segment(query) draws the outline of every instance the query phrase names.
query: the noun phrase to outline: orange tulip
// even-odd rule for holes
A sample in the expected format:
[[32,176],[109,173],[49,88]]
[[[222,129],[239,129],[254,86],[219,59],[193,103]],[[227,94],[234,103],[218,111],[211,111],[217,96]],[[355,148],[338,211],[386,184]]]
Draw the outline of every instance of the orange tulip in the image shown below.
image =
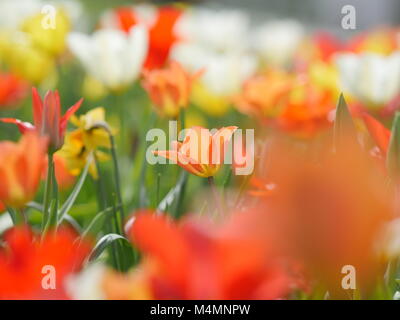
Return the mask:
[[143,86],[149,94],[152,101],[155,106],[160,113],[172,117],[178,116],[180,109],[188,107],[192,84],[195,79],[201,74],[199,73],[192,75],[185,71],[181,65],[173,60],[167,68],[159,70],[145,71],[144,74]]
[[331,125],[329,117],[330,112],[334,110],[336,97],[334,92],[328,88],[323,87],[306,80],[306,76],[299,76],[281,71],[272,70],[265,74],[257,76],[248,80],[243,87],[242,93],[234,98],[234,102],[239,111],[254,117],[262,123],[275,127],[298,136],[308,137]]
[[[55,175],[57,182],[58,187],[62,190],[68,189],[75,181],[76,177],[69,172],[65,158],[61,156],[57,153],[55,153],[53,157],[54,165]],[[42,179],[46,179],[48,159],[46,157],[45,164],[42,175]]]
[[278,236],[276,243],[283,244],[296,260],[303,262],[306,271],[329,290],[331,297],[342,298],[348,296],[341,286],[343,277],[342,268],[348,265],[355,267],[357,278],[357,289],[367,294],[373,289],[385,266],[382,259],[383,250],[379,251],[381,232],[388,221],[394,217],[393,202],[394,190],[387,184],[376,163],[360,149],[356,149],[353,144],[343,145],[343,149],[331,152],[329,140],[318,145],[318,159],[303,148],[296,148],[293,144],[281,140],[274,147],[269,149],[269,159],[261,164],[269,177],[276,185],[273,196],[262,198],[260,202],[260,210],[265,216],[269,215],[267,224]]
[[173,149],[168,151],[154,151],[153,154],[169,159],[180,166],[184,169],[193,174],[205,178],[214,176],[218,171],[224,159],[226,148],[231,138],[237,127],[233,126],[221,128],[213,134],[207,129],[200,127],[193,127],[189,129],[183,142],[176,141],[172,144]]
[[10,73],[2,73],[0,76],[0,105],[3,109],[3,107],[13,107],[21,100],[25,97],[28,89],[27,84],[21,79],[14,75]]
[[[129,234],[132,240],[144,254],[144,259],[140,272],[148,282],[152,297],[156,299],[271,299],[284,298],[289,289],[289,281],[285,271],[265,244],[254,239],[240,236],[231,233],[223,228],[214,227],[203,221],[195,221],[186,220],[179,225],[171,221],[165,216],[157,216],[151,213],[140,213],[135,216],[135,220]],[[140,283],[137,278],[131,277],[136,285]]]
[[[89,254],[91,245],[86,241],[82,241],[79,246],[76,241],[77,237],[72,231],[60,228],[56,233],[49,233],[40,241],[39,237],[33,234],[31,230],[26,227],[21,227],[8,230],[4,236],[5,247],[0,250],[0,299],[67,299],[69,298],[65,289],[65,282],[67,277],[80,270],[85,259]],[[45,283],[49,284],[51,281],[45,281],[44,277],[50,277],[52,271],[47,267],[54,268],[54,289],[49,288],[45,289],[41,283]]]
[[47,146],[47,139],[38,137],[36,133],[32,132],[27,132],[21,139],[19,143],[15,143],[7,141],[0,142],[0,201],[11,207],[20,208],[33,199],[38,188],[43,167],[45,163],[45,157]]
[[388,150],[391,135],[391,131],[388,129],[382,124],[377,120],[368,114],[363,112],[362,117],[363,119],[368,131],[380,150],[383,154],[385,158]]

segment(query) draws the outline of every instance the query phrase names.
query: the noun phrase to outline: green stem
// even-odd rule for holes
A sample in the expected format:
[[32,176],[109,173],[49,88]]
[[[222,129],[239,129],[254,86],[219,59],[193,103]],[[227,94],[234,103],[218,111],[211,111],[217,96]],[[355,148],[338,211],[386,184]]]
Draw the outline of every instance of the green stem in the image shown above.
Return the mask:
[[48,155],[48,164],[46,181],[44,195],[43,205],[44,209],[43,214],[42,225],[41,227],[43,232],[45,230],[47,222],[49,219],[50,197],[51,198],[52,185],[53,163],[53,152],[49,152]]
[[123,231],[123,225],[125,217],[125,214],[123,204],[121,189],[120,176],[120,174],[118,162],[116,150],[115,140],[113,135],[109,132],[110,141],[111,145],[111,152],[113,161],[114,171],[115,185],[116,189],[116,193],[118,204],[118,210],[120,213],[120,221],[121,225],[120,227],[122,233]]
[[214,181],[214,179],[212,176],[207,178],[212,192],[213,194],[216,206],[220,215],[220,217],[223,217],[225,212],[223,202],[222,204],[222,200],[219,194]]

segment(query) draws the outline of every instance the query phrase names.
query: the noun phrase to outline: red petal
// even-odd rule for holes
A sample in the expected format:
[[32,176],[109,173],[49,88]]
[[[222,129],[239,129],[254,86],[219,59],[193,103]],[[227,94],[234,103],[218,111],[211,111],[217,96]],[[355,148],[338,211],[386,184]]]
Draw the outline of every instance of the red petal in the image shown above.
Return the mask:
[[60,126],[60,133],[61,135],[65,132],[68,120],[80,107],[83,101],[83,98],[81,98],[78,102],[67,110],[67,111],[61,119]]
[[41,98],[36,88],[34,87],[32,87],[32,93],[33,109],[34,123],[36,127],[41,127],[42,119],[43,107],[43,103]]
[[20,120],[13,118],[0,118],[0,121],[4,123],[11,123],[17,125],[19,130],[22,134],[26,133],[26,132],[35,130],[35,126],[28,122],[24,122]]
[[381,151],[386,155],[388,149],[391,133],[392,132],[388,129],[382,124],[377,120],[368,114],[364,112],[362,116],[365,123],[370,134]]

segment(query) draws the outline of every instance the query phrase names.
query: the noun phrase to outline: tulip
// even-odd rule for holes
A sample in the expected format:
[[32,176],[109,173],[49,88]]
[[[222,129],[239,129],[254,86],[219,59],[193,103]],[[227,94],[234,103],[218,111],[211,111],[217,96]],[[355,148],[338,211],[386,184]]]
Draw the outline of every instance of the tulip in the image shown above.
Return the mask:
[[[49,233],[42,240],[27,227],[20,227],[9,230],[4,236],[5,244],[0,251],[0,299],[70,299],[69,295],[66,289],[66,280],[75,273],[80,270],[91,249],[91,244],[86,240],[80,242],[76,242],[77,236],[70,230],[63,228],[59,229],[56,233]],[[45,282],[50,288],[42,286]]]
[[339,71],[341,85],[343,91],[349,93],[360,101],[366,104],[367,108],[378,109],[387,104],[398,96],[400,92],[400,52],[396,52],[388,56],[384,56],[370,53],[364,53],[359,55],[353,54],[341,54],[336,57],[336,61]]
[[171,62],[170,66],[165,69],[149,71],[145,71],[144,75],[143,86],[148,92],[153,103],[159,112],[170,117],[177,117],[181,108],[187,108],[191,91],[192,83],[196,78],[200,76],[200,72],[193,75],[186,72],[178,62]]
[[32,88],[33,109],[34,119],[34,127],[29,123],[23,122],[19,120],[10,118],[4,118],[0,120],[4,122],[16,124],[22,133],[35,129],[40,133],[40,135],[48,137],[53,152],[61,148],[64,142],[64,138],[69,118],[79,109],[84,99],[80,99],[77,103],[67,110],[67,112],[61,117],[61,105],[58,91],[53,92],[49,90],[46,94],[43,102],[38,93],[36,88]]
[[90,75],[102,83],[111,90],[118,91],[125,88],[137,79],[140,74],[148,49],[148,37],[146,29],[142,26],[133,27],[127,35],[123,31],[117,30],[99,30],[90,36],[79,33],[70,33],[68,40],[68,45],[73,54],[78,58],[88,73]]
[[179,36],[175,33],[175,26],[182,14],[182,10],[176,7],[170,6],[162,6],[157,8],[150,5],[136,5],[134,6],[122,7],[106,13],[101,20],[101,25],[104,27],[119,28],[128,34],[131,28],[140,24],[146,26],[149,32],[149,49],[146,60],[143,67],[148,70],[163,68],[169,56],[171,47],[179,40]]
[[6,141],[0,143],[0,177],[2,182],[0,188],[0,201],[12,208],[22,208],[25,204],[33,199],[38,188],[42,171],[45,164],[45,158],[47,143],[47,139],[38,137],[36,133],[32,132],[27,132],[18,143],[14,143]]
[[133,243],[143,252],[144,260],[136,272],[127,276],[108,278],[105,287],[107,296],[123,299],[141,299],[145,298],[162,299],[273,299],[284,298],[289,290],[289,278],[275,256],[266,244],[250,237],[230,233],[226,228],[218,228],[205,221],[193,221],[186,219],[179,225],[171,221],[165,216],[157,216],[148,212],[141,212],[136,215],[132,227],[128,230],[128,234]]
[[27,90],[28,88],[26,83],[19,77],[11,73],[2,73],[0,76],[0,107],[13,107],[26,96]]
[[269,65],[284,67],[289,66],[304,36],[304,29],[302,25],[295,21],[289,20],[283,20],[279,21],[275,21],[269,22],[261,26],[254,32],[253,43],[256,50],[265,62]]
[[213,134],[207,129],[200,127],[194,127],[188,130],[187,134],[183,142],[174,141],[172,145],[172,150],[166,151],[153,151],[154,154],[170,160],[189,172],[195,175],[206,178],[215,176],[223,162],[227,145],[237,127],[233,126],[221,128]]

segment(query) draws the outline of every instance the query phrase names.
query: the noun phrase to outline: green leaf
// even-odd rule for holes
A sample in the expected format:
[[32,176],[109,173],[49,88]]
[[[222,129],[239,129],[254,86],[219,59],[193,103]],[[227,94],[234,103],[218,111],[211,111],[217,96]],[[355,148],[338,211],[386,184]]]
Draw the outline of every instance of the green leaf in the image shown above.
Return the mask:
[[130,242],[124,237],[120,235],[114,233],[110,233],[102,237],[97,243],[91,253],[89,257],[89,262],[93,261],[99,257],[109,245],[118,240],[122,240],[128,243]]
[[114,208],[110,207],[98,213],[93,219],[84,231],[82,232],[81,237],[82,239],[86,237],[90,234],[97,234],[101,229],[104,224],[107,215],[113,212],[113,209]]
[[356,133],[354,124],[346,102],[342,93],[341,92],[336,110],[334,125],[334,144],[335,148],[341,145],[345,142],[347,143],[352,140],[356,143]]
[[397,112],[394,119],[391,130],[391,136],[388,149],[386,164],[389,172],[393,177],[397,179],[400,173],[400,113]]
[[79,179],[70,195],[61,208],[58,214],[58,224],[59,226],[65,217],[65,214],[67,214],[73,205],[82,187],[87,176],[90,165],[92,161],[91,157],[90,156],[85,167]]
[[185,185],[188,178],[188,175],[186,171],[182,171],[176,185],[171,189],[160,203],[158,206],[157,210],[157,214],[162,214],[160,213],[166,212],[167,208],[171,206],[175,199],[180,201],[179,196]]

